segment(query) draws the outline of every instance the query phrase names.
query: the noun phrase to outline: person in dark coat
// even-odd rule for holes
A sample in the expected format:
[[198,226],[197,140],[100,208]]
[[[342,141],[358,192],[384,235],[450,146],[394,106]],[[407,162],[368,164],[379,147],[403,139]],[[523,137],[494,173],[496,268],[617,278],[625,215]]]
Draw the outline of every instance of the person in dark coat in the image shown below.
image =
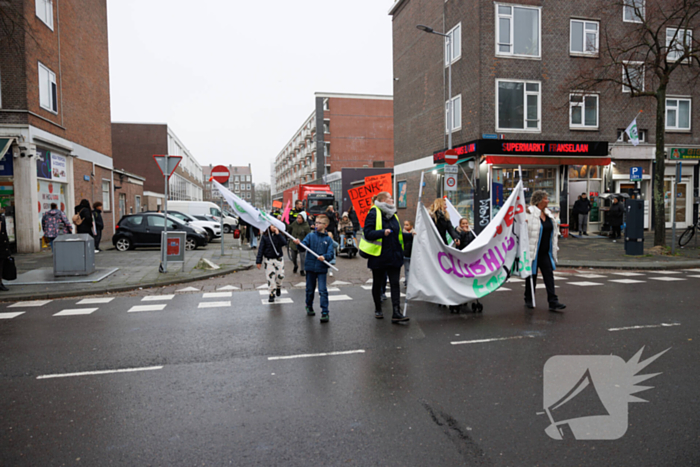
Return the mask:
[[102,217],[103,207],[103,203],[98,201],[93,204],[93,213],[95,228],[95,253],[102,251],[99,247],[102,236],[102,232],[104,228],[104,222]]
[[334,210],[333,206],[328,206],[325,213],[329,220],[329,225],[327,229],[328,233],[332,233],[334,238],[338,238],[338,232],[337,228],[339,220],[338,215]]
[[619,203],[619,198],[615,197],[613,199],[613,203],[607,215],[609,223],[611,227],[611,238],[615,243],[621,236],[621,227],[623,223],[624,212],[624,208],[623,203]]
[[396,213],[396,207],[390,194],[386,192],[381,192],[373,198],[373,206],[365,219],[364,236],[360,243],[360,250],[368,256],[368,268],[372,270],[373,277],[372,294],[375,307],[375,318],[382,319],[381,296],[382,285],[386,283],[386,278],[389,277],[392,303],[392,324],[410,320],[402,314],[400,307],[400,270],[403,265],[404,252],[403,235],[400,222]]
[[588,215],[590,211],[592,206],[590,201],[587,197],[586,193],[582,193],[579,200],[578,199],[574,205],[574,209],[578,211],[578,227],[579,235],[583,235],[588,236],[587,230],[588,224]]
[[[570,223],[570,231],[572,232],[579,231],[578,226],[578,214],[579,216],[578,206],[575,201],[572,209]],[[581,198],[580,194],[577,198],[577,203]]]
[[0,215],[0,291],[6,291],[10,290],[2,283],[2,273],[4,270],[4,265],[5,261],[10,255],[10,245],[9,238],[7,233],[5,217],[4,212]]
[[257,269],[261,269],[263,261],[265,265],[265,270],[269,291],[269,302],[274,302],[275,294],[278,298],[281,294],[282,281],[284,277],[283,247],[287,245],[287,240],[273,224],[262,234],[256,260]]
[[361,230],[363,228],[361,228],[357,214],[352,204],[348,210],[348,215],[349,219],[352,223],[353,227],[353,234],[356,238],[357,232]]
[[442,198],[437,198],[432,204],[429,210],[432,219],[436,226],[440,236],[445,244],[449,244],[447,238],[447,234],[449,234],[455,242],[456,246],[460,246],[459,241],[459,235],[454,228],[452,224],[446,207],[446,201]]
[[472,230],[469,227],[469,222],[465,217],[460,220],[459,227],[455,230],[458,234],[459,242],[459,246],[461,250],[464,250],[476,237]]
[[76,232],[79,234],[87,234],[94,237],[93,228],[93,217],[90,203],[87,199],[83,199],[75,209],[75,215],[72,220],[76,227]]

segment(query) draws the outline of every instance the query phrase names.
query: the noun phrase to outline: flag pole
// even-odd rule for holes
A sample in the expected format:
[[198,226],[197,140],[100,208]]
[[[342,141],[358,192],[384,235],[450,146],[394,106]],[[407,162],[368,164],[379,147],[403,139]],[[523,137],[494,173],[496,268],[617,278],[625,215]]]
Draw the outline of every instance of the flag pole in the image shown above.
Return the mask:
[[[318,259],[320,256],[310,249],[307,246],[300,242],[297,246],[299,246],[303,247],[306,251],[310,253]],[[336,267],[332,265],[324,259],[323,263],[325,264],[336,271],[339,271]],[[285,231],[280,231],[288,237],[293,240],[297,240],[297,239],[287,232]]]
[[[533,307],[536,307],[535,289],[533,279],[533,271],[531,271],[531,275],[529,277],[529,282],[531,290],[531,295]],[[518,169],[519,173],[520,183],[522,183],[522,168],[519,164]]]

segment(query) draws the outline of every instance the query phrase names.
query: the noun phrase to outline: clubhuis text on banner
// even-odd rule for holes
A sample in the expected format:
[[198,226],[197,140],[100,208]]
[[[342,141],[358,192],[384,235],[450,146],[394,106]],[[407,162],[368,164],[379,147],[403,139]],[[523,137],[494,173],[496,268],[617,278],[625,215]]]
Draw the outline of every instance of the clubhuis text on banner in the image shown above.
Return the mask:
[[496,216],[481,233],[464,251],[445,245],[442,241],[425,207],[419,202],[415,229],[417,233],[413,246],[411,274],[407,292],[407,300],[416,300],[448,305],[459,305],[471,300],[480,298],[494,291],[504,283],[509,275],[517,275],[524,278],[530,276],[531,264],[527,251],[528,242],[525,199],[521,181]]

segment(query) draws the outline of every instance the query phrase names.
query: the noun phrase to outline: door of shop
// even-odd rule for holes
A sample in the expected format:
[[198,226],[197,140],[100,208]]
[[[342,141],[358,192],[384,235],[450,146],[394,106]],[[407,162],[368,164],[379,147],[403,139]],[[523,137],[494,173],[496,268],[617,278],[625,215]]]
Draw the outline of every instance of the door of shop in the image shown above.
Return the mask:
[[685,228],[689,225],[690,219],[689,214],[693,211],[689,203],[690,199],[688,196],[689,190],[689,182],[679,182],[676,191],[675,179],[668,179],[664,181],[664,196],[665,212],[666,228],[672,228],[672,223],[673,199],[675,198],[676,202],[675,219],[677,228]]

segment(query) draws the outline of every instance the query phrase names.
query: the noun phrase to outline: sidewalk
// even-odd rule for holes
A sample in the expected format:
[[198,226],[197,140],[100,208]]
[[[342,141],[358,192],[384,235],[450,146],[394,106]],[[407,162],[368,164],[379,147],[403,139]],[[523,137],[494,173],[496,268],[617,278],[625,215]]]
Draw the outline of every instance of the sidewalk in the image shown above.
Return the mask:
[[[215,240],[203,248],[185,253],[184,271],[181,263],[168,263],[168,273],[159,273],[160,251],[155,248],[143,248],[125,252],[118,252],[109,242],[102,245],[108,248],[94,256],[96,269],[119,269],[99,282],[15,285],[10,281],[2,281],[9,288],[9,292],[0,292],[0,300],[35,299],[45,299],[115,292],[194,281],[247,269],[254,265],[256,252],[247,248],[240,249],[229,234],[225,240],[225,255],[221,257],[221,245],[219,240]],[[39,253],[14,255],[19,275],[26,272],[40,270],[44,272],[53,271],[53,257],[51,251],[43,251]],[[222,267],[216,270],[194,269],[203,257]]]

